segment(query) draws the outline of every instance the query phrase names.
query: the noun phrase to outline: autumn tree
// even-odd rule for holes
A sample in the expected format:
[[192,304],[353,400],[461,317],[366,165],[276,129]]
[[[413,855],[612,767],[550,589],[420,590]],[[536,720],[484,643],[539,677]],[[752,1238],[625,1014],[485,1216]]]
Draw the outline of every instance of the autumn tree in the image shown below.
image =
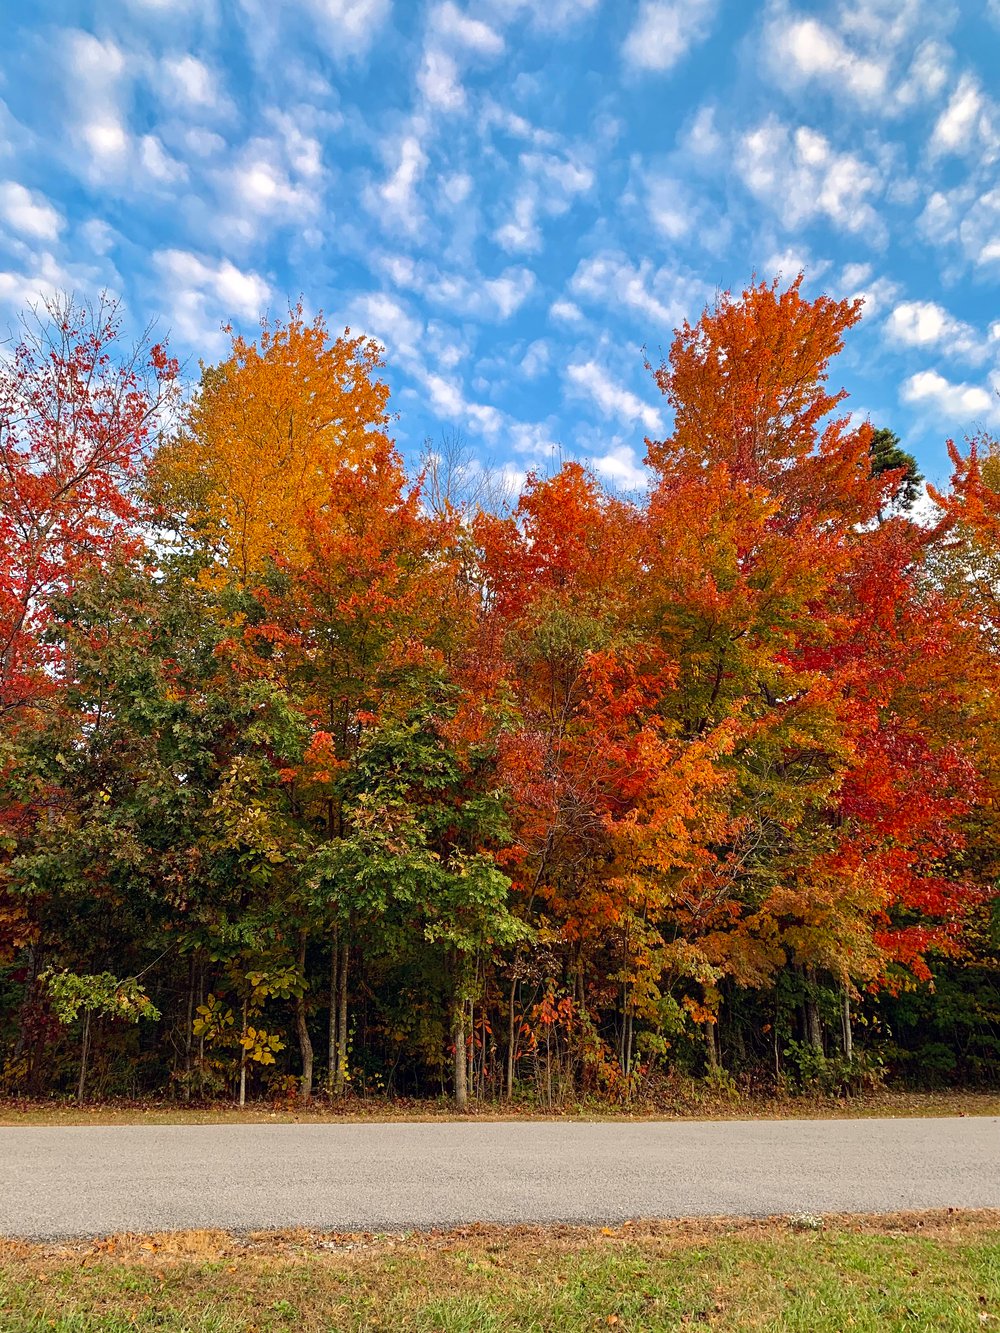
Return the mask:
[[[128,345],[122,333],[123,314],[117,303],[104,296],[91,308],[64,297],[56,299],[24,316],[9,355],[0,358],[0,775],[8,774],[19,734],[37,722],[37,706],[58,691],[67,671],[58,634],[50,635],[52,599],[71,591],[76,581],[142,544],[135,488],[142,455],[172,400],[177,367],[162,345],[145,336]],[[39,808],[17,792],[0,808],[0,961],[18,947],[29,949],[29,971],[36,971],[32,933],[6,886],[3,861],[5,834],[16,840],[35,825]]]
[[[693,326],[684,324],[655,378],[675,409],[674,433],[648,450],[659,480],[651,505],[650,606],[666,649],[682,664],[673,707],[684,732],[695,735],[730,718],[739,735],[731,750],[733,839],[718,852],[726,873],[718,891],[710,878],[702,897],[716,915],[700,923],[709,957],[744,985],[770,984],[776,969],[790,960],[806,975],[806,1039],[820,1041],[813,1003],[815,969],[872,982],[883,975],[888,958],[885,929],[894,901],[932,902],[941,886],[932,866],[950,844],[950,826],[972,795],[971,770],[961,754],[930,733],[926,709],[947,699],[947,669],[903,723],[898,710],[906,668],[926,653],[917,636],[937,634],[935,661],[958,647],[941,604],[921,604],[917,573],[922,559],[918,533],[900,518],[877,528],[872,523],[906,482],[906,469],[877,466],[870,427],[834,414],[846,395],[828,390],[829,363],[860,316],[859,304],[801,296],[801,276],[788,290],[760,283],[737,299],[727,294]],[[910,775],[927,797],[892,802],[884,823],[860,817],[862,790],[873,800],[893,768]],[[922,925],[910,934],[911,949],[896,935],[896,957],[922,970]],[[963,896],[958,888],[944,892],[944,916],[952,920]],[[914,640],[905,647],[884,632],[897,625]]]
[[346,332],[332,338],[321,314],[308,321],[301,302],[290,310],[287,321],[262,319],[259,338],[252,342],[230,328],[230,354],[217,365],[203,365],[201,379],[177,439],[159,452],[152,487],[167,514],[182,515],[187,528],[223,568],[247,584],[276,553],[295,563],[305,553],[304,518],[325,506],[333,475],[348,466],[360,466],[386,445],[388,387],[377,377],[382,364],[380,348],[373,340]]

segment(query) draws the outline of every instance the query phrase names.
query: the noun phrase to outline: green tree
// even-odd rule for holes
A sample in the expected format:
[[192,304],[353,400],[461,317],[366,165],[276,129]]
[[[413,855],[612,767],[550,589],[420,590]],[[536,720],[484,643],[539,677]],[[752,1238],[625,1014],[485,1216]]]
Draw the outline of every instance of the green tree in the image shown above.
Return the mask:
[[914,456],[902,448],[899,437],[890,429],[883,427],[873,430],[869,448],[871,473],[876,478],[890,472],[898,472],[900,476],[893,502],[894,506],[903,511],[910,511],[922,494],[923,477],[919,470]]

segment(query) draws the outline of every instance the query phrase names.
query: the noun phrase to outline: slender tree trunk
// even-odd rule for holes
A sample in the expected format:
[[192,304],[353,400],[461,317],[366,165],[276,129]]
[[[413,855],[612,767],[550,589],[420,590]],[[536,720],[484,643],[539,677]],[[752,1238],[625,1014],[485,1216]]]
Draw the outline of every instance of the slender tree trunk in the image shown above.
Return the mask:
[[[239,1077],[239,1107],[244,1108],[246,1100],[246,1078],[247,1052],[241,1041],[240,1054]],[[247,1026],[247,1015],[248,1003],[245,996],[242,1007],[242,1015],[241,1038],[246,1036]]]
[[853,1041],[850,994],[845,983],[843,990],[842,999],[842,1035],[843,1049],[845,1060],[850,1064],[853,1060]]
[[338,989],[337,1042],[337,1055],[334,1085],[334,1094],[339,1097],[345,1094],[348,1071],[348,995],[349,959],[350,947],[346,931],[340,947],[340,969]]
[[77,1103],[83,1103],[85,1096],[85,1088],[87,1072],[90,1040],[91,1016],[91,1011],[87,1008],[84,1012],[84,1018],[82,1035],[78,1085],[77,1090]]
[[338,933],[335,928],[332,943],[329,992],[330,1004],[328,1035],[328,1059],[327,1092],[329,1096],[333,1096],[337,1062],[337,1028],[339,961]]
[[707,1065],[709,1073],[719,1070],[719,1055],[715,1022],[708,1022],[704,1024],[705,1034]]
[[[199,1036],[198,1043],[199,1098],[203,1102],[205,1094],[205,1072],[204,1033]],[[204,962],[202,961],[199,966],[198,981],[198,1006],[204,1005]]]
[[774,1066],[776,1085],[780,1082],[781,1072],[778,1033],[778,1013],[776,1008],[774,1023],[772,1025],[772,1041]]
[[511,1101],[513,1094],[516,1041],[515,1002],[517,982],[515,961],[515,973],[512,977],[509,995],[508,1012],[508,1035],[505,1091],[507,1100]]
[[822,1033],[822,1027],[819,1010],[816,1000],[816,975],[814,967],[808,965],[805,972],[807,986],[805,1002],[805,1010],[807,1031],[806,1035],[808,1043],[817,1051],[822,1052],[823,1048]]
[[466,1110],[468,1100],[467,1081],[467,1058],[465,1028],[465,1001],[460,997],[456,997],[452,1007],[452,1038],[454,1045],[454,1099],[457,1110]]
[[[310,1101],[312,1093],[314,1052],[308,1029],[305,991],[296,997],[295,1011],[297,1031],[302,1063],[302,1074],[300,1090],[300,1100],[304,1105]],[[299,943],[298,966],[303,986],[305,985],[305,976],[307,932],[303,929],[300,933]]]
[[183,1098],[186,1103],[191,1101],[192,1058],[193,1044],[193,1021],[196,978],[196,955],[192,953],[190,958],[188,995],[186,1013],[186,1023],[184,1053],[184,1085]]

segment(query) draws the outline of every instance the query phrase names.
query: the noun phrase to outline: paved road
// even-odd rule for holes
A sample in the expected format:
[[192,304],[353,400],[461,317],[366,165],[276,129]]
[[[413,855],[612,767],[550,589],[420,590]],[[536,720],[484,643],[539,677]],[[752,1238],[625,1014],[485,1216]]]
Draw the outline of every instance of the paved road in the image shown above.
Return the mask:
[[632,1218],[728,1214],[758,1215],[837,1211],[873,1212],[941,1207],[1000,1207],[1000,1118],[977,1118],[804,1121],[579,1123],[446,1123],[0,1128],[0,1235],[51,1237],[207,1227],[240,1229],[289,1227],[372,1230],[455,1225],[471,1222],[620,1221]]

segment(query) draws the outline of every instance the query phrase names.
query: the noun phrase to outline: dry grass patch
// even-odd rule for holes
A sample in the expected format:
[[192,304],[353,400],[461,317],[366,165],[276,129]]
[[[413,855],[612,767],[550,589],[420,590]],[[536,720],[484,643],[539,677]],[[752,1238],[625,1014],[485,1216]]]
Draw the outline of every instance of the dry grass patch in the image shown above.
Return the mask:
[[7,1333],[143,1333],[152,1329],[174,1333],[330,1333],[334,1330],[540,1331],[744,1329],[836,1333],[846,1330],[1000,1330],[1000,1212],[932,1213],[871,1217],[636,1222],[617,1227],[467,1227],[449,1231],[390,1234],[290,1231],[236,1235],[215,1230],[58,1243],[0,1243],[0,1328]]
[[711,1092],[693,1080],[680,1085],[673,1095],[654,1102],[639,1101],[626,1108],[593,1101],[569,1105],[553,1113],[530,1105],[483,1103],[458,1116],[448,1101],[386,1100],[352,1098],[333,1104],[319,1096],[307,1108],[291,1104],[256,1103],[241,1110],[225,1102],[190,1108],[170,1102],[109,1102],[80,1106],[70,1101],[0,1100],[0,1127],[35,1125],[224,1124],[351,1123],[465,1121],[557,1120],[770,1119],[950,1116],[1000,1116],[1000,1093],[955,1091],[925,1093],[884,1090],[848,1099],[802,1096],[778,1098]]

